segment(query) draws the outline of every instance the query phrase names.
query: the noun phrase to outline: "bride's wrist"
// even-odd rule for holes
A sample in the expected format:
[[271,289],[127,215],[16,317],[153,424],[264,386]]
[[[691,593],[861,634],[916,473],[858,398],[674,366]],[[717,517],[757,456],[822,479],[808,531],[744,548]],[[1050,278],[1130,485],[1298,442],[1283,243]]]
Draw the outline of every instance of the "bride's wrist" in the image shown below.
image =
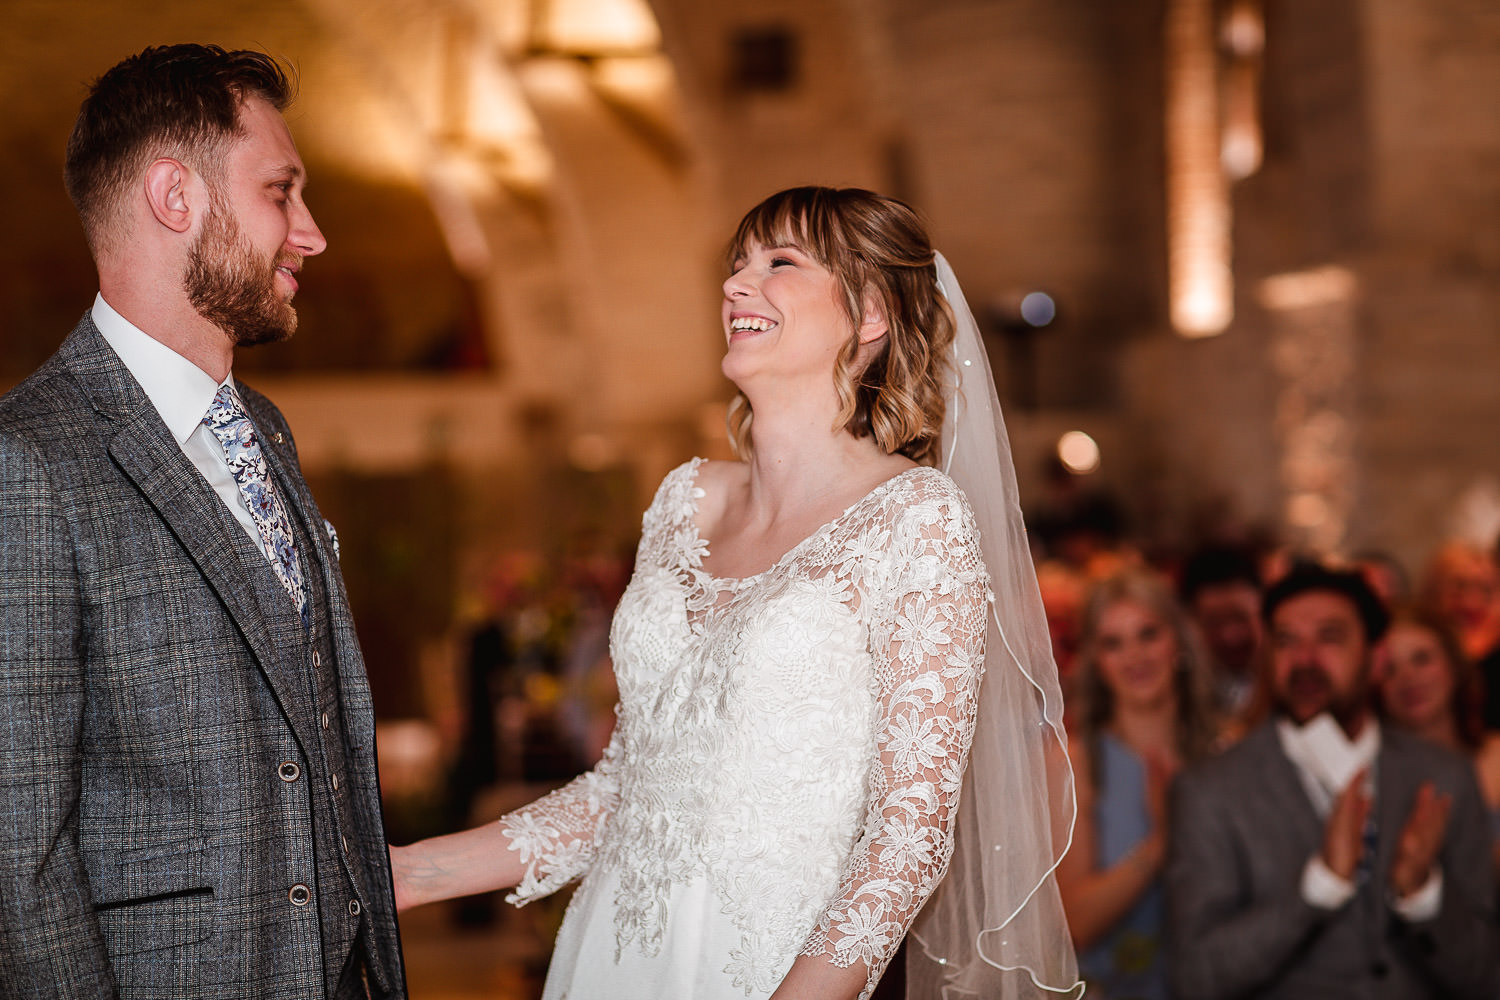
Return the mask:
[[421,861],[419,843],[402,846],[391,846],[389,850],[398,912],[434,901],[440,897],[433,894],[432,876],[436,870]]

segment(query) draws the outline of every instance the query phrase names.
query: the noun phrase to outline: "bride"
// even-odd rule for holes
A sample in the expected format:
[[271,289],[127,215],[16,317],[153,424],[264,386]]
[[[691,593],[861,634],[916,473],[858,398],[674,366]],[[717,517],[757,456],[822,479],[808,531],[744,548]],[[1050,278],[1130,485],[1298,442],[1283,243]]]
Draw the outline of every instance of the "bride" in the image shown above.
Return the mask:
[[508,886],[519,905],[582,878],[560,929],[544,993],[546,1000],[867,998],[914,920],[909,996],[1017,996],[1072,988],[1078,978],[1051,871],[1070,832],[1073,806],[1055,674],[1017,504],[1008,447],[972,316],[915,214],[902,203],[859,189],[797,188],[770,197],[744,217],[731,244],[729,276],[723,284],[724,372],[740,388],[728,420],[740,462],[691,461],[668,474],[646,514],[633,578],[616,612],[611,640],[620,693],[615,732],[599,766],[565,787],[486,826],[391,849],[399,908]]

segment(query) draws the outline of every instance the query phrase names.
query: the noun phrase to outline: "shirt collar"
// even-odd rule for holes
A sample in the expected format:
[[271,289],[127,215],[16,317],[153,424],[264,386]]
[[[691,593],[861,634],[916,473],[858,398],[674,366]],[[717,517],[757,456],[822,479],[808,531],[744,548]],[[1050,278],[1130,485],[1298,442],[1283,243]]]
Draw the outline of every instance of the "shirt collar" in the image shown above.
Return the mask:
[[1371,715],[1365,722],[1358,737],[1350,741],[1330,715],[1324,712],[1300,727],[1284,717],[1277,721],[1277,734],[1284,752],[1296,767],[1313,777],[1327,791],[1335,796],[1343,791],[1354,774],[1373,765],[1378,754],[1381,742],[1379,722]]
[[203,419],[220,386],[232,382],[231,374],[220,384],[189,360],[133,325],[107,303],[101,294],[96,295],[91,315],[95,326],[145,392],[179,446],[184,445]]

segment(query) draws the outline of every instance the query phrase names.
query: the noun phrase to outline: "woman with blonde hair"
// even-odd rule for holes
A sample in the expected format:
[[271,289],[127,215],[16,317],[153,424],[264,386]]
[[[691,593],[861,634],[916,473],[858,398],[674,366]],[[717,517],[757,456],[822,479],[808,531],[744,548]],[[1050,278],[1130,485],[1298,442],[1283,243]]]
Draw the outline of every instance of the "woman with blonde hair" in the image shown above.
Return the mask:
[[[620,694],[616,728],[600,765],[566,787],[485,827],[393,849],[398,903],[408,905],[507,886],[520,904],[583,878],[559,933],[545,998],[867,998],[923,903],[909,996],[1010,996],[1072,986],[1076,977],[1051,873],[1072,813],[1066,770],[1048,773],[1063,743],[1056,675],[1019,516],[1009,455],[977,329],[949,270],[909,207],[867,191],[801,187],[772,196],[746,215],[731,243],[722,310],[725,373],[739,388],[729,424],[740,462],[688,461],[667,476],[645,516],[634,576],[615,614],[611,645]],[[972,750],[973,774],[997,786],[979,795],[963,774]],[[928,903],[950,863],[954,875]]]
[[1079,652],[1073,677],[1073,722],[1079,813],[1073,848],[1058,869],[1058,880],[1081,970],[1093,996],[1163,1000],[1167,996],[1166,963],[1162,954],[1163,919],[1161,877],[1167,847],[1166,794],[1176,769],[1211,753],[1217,735],[1208,667],[1199,639],[1166,581],[1148,570],[1130,569],[1098,583],[1085,604]]

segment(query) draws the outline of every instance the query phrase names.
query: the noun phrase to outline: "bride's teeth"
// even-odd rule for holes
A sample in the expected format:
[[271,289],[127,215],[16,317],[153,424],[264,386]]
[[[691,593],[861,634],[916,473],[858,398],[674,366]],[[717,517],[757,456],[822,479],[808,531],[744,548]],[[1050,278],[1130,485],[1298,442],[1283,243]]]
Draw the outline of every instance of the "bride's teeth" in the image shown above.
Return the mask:
[[760,318],[742,317],[732,321],[731,328],[737,330],[753,330],[759,332],[763,332],[770,329],[773,324],[768,320]]

